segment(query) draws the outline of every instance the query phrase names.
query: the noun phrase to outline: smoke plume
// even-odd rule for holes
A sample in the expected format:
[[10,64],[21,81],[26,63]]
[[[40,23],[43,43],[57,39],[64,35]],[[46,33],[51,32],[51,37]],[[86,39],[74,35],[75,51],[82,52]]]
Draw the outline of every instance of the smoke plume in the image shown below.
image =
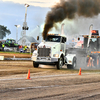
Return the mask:
[[91,17],[96,16],[100,13],[100,0],[60,0],[60,3],[57,3],[53,8],[52,6],[51,11],[48,12],[46,17],[44,29],[42,35],[43,35],[43,39],[45,39],[49,31],[53,26],[54,28],[54,24],[58,22],[61,22],[65,19],[74,19],[76,14],[79,16],[83,16],[83,17],[87,18]]

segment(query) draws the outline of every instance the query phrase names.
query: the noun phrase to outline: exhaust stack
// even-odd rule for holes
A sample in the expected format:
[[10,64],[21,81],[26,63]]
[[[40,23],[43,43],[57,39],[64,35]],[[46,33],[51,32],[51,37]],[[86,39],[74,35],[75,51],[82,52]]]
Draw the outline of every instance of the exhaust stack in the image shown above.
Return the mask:
[[90,25],[90,30],[88,39],[87,48],[89,47],[89,43],[91,38],[93,28],[93,24]]
[[64,35],[64,24],[65,26],[64,22],[61,26],[61,35]]

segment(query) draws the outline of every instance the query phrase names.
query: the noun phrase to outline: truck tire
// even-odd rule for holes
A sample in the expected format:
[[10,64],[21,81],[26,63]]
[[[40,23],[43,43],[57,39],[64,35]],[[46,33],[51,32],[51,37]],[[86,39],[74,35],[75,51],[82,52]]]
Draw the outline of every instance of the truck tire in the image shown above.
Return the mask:
[[62,57],[58,59],[58,63],[56,65],[58,70],[59,69],[60,70],[62,68],[63,64],[63,58]]
[[39,64],[33,61],[33,64],[34,68],[38,68]]
[[67,68],[70,69],[75,69],[76,67],[76,56],[75,58],[74,56],[72,65],[69,65],[68,63]]

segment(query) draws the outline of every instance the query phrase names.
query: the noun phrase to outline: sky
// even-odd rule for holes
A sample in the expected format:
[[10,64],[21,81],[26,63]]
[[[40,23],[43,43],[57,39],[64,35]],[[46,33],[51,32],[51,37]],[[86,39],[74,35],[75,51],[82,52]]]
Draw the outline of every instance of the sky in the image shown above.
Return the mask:
[[53,7],[51,6],[56,5],[54,4],[59,2],[59,0],[2,0],[0,1],[7,2],[11,2],[15,3],[24,4],[26,3],[32,6],[46,7]]
[[[11,38],[16,39],[16,29],[15,25],[20,25],[20,27],[18,29],[18,39],[22,38],[21,37],[22,32],[22,28],[25,17],[25,3],[29,4],[30,5],[27,9],[27,19],[26,19],[29,30],[26,31],[26,35],[32,36],[36,39],[39,33],[42,33],[44,24],[45,24],[46,14],[47,16],[48,11],[50,11],[52,6],[53,6],[61,0],[0,0],[0,25],[7,26],[7,27],[11,32],[11,34],[6,36],[7,37],[3,39]],[[88,34],[89,32],[89,27],[92,23],[93,25],[93,29],[100,29],[100,13],[99,15],[92,17],[94,18],[90,18],[78,17],[76,15],[75,19],[71,20],[65,19],[62,23],[65,23],[64,30],[65,33],[67,37],[72,38],[72,34],[74,38],[75,37],[78,37],[76,36],[81,35]],[[55,31],[61,32],[61,23],[58,23],[57,22],[58,30],[53,29],[53,33]],[[37,27],[38,26],[40,27]],[[100,30],[99,31],[100,33]]]
[[[50,8],[57,2],[59,2],[59,0],[0,0],[0,25],[7,26],[7,27],[11,32],[11,34],[6,36],[7,37],[3,39],[11,38],[16,39],[16,35],[17,29],[15,26],[16,25],[20,25],[20,27],[18,29],[18,39],[20,39],[22,30],[23,23],[25,18],[25,13],[26,9],[24,5],[24,4],[28,4],[30,5],[27,9],[27,19],[26,17],[27,24],[29,28],[29,29],[30,30],[26,31],[26,35],[30,35],[33,31],[34,32],[35,29],[39,34],[40,29],[36,26],[39,25],[37,26],[42,26],[45,22],[45,18],[48,11],[50,11]],[[35,36],[36,38],[36,33],[35,33],[33,37]]]

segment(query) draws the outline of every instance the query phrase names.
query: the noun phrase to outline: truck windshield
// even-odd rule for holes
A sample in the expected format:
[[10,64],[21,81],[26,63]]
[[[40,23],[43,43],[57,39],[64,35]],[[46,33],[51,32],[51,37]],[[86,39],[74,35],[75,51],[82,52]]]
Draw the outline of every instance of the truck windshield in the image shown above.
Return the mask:
[[93,42],[97,41],[97,38],[91,38],[90,40],[94,41]]
[[16,41],[12,39],[8,39],[7,38],[6,43],[9,43],[10,40],[10,43],[16,43]]
[[89,44],[90,51],[91,50],[95,50],[95,52],[98,48],[97,38],[91,38]]
[[48,36],[46,39],[46,41],[55,42],[60,42],[61,36]]

